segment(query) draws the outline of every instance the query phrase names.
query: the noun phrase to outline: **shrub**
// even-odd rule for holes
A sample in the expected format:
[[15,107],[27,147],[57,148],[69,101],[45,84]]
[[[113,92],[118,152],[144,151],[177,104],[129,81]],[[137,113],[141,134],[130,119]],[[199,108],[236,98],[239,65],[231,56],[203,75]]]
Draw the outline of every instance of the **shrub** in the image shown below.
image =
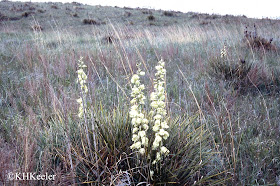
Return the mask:
[[201,17],[197,14],[193,14],[193,16],[192,14],[190,18],[193,19],[199,19]]
[[221,17],[217,15],[206,15],[205,19],[216,19]]
[[129,10],[133,10],[133,8],[127,7],[124,6],[124,9]]
[[207,21],[203,21],[199,24],[203,26],[206,25],[210,24],[212,23]]
[[164,11],[163,14],[165,16],[169,16],[170,17],[175,16],[173,12],[168,11]]
[[155,19],[156,18],[152,15],[150,15],[146,18],[150,21],[154,21]]
[[21,19],[21,17],[20,16],[17,16],[13,17],[8,17],[8,20],[11,21],[16,21]]
[[125,11],[124,15],[127,17],[129,17],[133,14],[131,12]]
[[29,13],[28,12],[24,12],[22,15],[22,17],[28,17]]
[[71,16],[75,17],[79,17],[77,13],[75,13]]
[[144,14],[152,14],[152,12],[151,11],[147,11],[145,10],[141,12]]
[[100,23],[92,19],[84,19],[83,22],[84,24],[95,25],[100,25]]
[[31,6],[30,8],[29,6],[29,10],[36,10],[36,8]]
[[35,14],[35,12],[24,12],[23,14],[22,12],[22,17],[27,17],[32,14]]
[[76,2],[72,2],[73,5],[77,6],[81,6],[83,4]]
[[51,5],[51,8],[54,9],[58,9],[58,6],[54,5]]
[[232,62],[226,60],[222,60],[218,58],[214,58],[210,60],[210,67],[211,75],[215,76],[219,79],[221,79],[227,81],[243,80],[248,74],[251,69],[251,64],[248,64],[244,61],[246,60],[240,60],[240,63],[234,61]]
[[45,13],[46,11],[47,10],[40,9],[36,10],[40,13]]

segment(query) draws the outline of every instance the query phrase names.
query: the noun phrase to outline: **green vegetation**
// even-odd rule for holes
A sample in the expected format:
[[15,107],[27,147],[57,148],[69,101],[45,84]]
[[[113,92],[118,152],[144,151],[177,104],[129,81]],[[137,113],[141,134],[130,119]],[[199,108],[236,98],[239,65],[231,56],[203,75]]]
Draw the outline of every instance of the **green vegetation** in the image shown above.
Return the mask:
[[[26,185],[68,185],[73,184],[110,185],[196,185],[280,185],[280,77],[280,59],[279,20],[259,19],[252,19],[241,17],[175,12],[168,11],[82,5],[78,3],[25,3],[2,1],[0,5],[0,183],[11,185],[15,184]],[[144,94],[149,96],[154,91],[155,67],[162,58],[165,62],[166,76],[165,88],[166,112],[169,137],[162,143],[170,152],[154,167],[149,159],[141,157],[136,151],[130,148],[133,144],[133,125],[129,114],[132,88],[131,79],[136,72],[138,63],[146,75],[141,77],[141,84],[145,84]],[[55,181],[7,181],[7,172],[33,172],[37,174],[56,174]],[[152,121],[153,117],[148,114],[151,109],[151,99],[147,96],[142,112]],[[79,84],[77,71],[84,82]],[[153,122],[149,123],[149,130],[153,129]],[[84,109],[84,115],[79,112]],[[82,67],[84,72],[78,71]],[[86,95],[81,92],[82,88]]]

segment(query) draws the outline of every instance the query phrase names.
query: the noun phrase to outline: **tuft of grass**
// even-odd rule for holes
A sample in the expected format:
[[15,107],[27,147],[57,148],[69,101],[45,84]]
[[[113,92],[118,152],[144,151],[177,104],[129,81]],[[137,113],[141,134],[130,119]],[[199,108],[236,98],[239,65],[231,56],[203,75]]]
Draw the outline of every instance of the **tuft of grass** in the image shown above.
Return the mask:
[[59,9],[57,5],[51,5],[51,8],[54,9]]

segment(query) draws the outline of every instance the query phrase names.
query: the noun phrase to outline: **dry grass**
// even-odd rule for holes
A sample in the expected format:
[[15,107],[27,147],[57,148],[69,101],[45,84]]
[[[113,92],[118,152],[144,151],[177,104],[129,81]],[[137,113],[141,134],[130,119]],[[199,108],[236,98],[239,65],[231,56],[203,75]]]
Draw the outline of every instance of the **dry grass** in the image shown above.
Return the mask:
[[[131,25],[119,20],[111,19],[112,24],[92,26],[82,25],[81,20],[75,20],[75,26],[67,25],[65,21],[56,20],[51,29],[36,17],[36,23],[42,23],[44,30],[39,32],[30,32],[29,28],[20,32],[16,29],[22,26],[6,20],[0,34],[0,108],[0,137],[1,141],[0,156],[0,181],[4,184],[6,171],[27,171],[57,175],[55,182],[23,182],[19,184],[67,185],[85,182],[94,185],[98,183],[117,185],[123,184],[136,185],[140,182],[154,184],[158,182],[185,184],[196,184],[255,185],[259,184],[266,185],[279,183],[279,129],[279,55],[277,50],[260,50],[246,45],[242,42],[244,25],[255,23],[259,29],[259,35],[276,38],[279,33],[279,22],[267,20],[251,20],[243,18],[228,17],[211,18],[211,24],[203,26],[198,25],[210,15],[183,14],[177,13],[178,23],[174,23],[173,16],[161,16],[163,12],[153,12],[157,26],[153,27],[143,27],[148,24],[147,15],[143,15],[142,10],[132,9],[129,17],[135,24]],[[167,144],[172,153],[163,164],[164,169],[157,173],[157,179],[152,181],[149,176],[149,163],[138,159],[129,149],[131,136],[130,121],[128,115],[131,74],[136,71],[136,64],[141,62],[147,75],[143,80],[148,94],[153,90],[152,83],[155,63],[162,58],[166,61],[167,75],[167,106],[171,127],[170,131],[172,139]],[[87,71],[89,92],[87,104],[90,111],[86,120],[80,120],[77,116],[78,105],[76,101],[80,94],[76,79],[77,62],[82,55],[87,66]],[[220,59],[220,52],[225,42],[228,47],[228,55],[225,65]],[[97,134],[97,151],[92,145],[94,140],[93,133]],[[210,73],[210,63],[216,71],[214,76]],[[114,8],[122,16],[126,10]],[[41,9],[47,9],[46,14],[57,9],[48,9],[42,5]],[[254,93],[240,94],[241,89]],[[272,44],[278,46],[280,41],[275,39]],[[172,26],[161,27],[165,21]],[[83,19],[82,8],[77,13]],[[181,23],[187,17],[191,22]],[[59,3],[59,11],[64,9]],[[98,152],[98,161],[94,158]],[[23,20],[28,21],[30,15]],[[11,16],[6,11],[5,16]]]

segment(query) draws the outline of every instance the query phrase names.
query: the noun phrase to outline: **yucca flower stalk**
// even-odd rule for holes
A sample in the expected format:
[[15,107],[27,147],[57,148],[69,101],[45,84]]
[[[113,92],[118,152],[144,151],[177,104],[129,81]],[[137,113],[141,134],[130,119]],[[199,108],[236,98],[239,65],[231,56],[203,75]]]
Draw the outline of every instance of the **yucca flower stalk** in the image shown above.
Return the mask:
[[140,81],[140,76],[144,76],[145,72],[141,71],[140,66],[141,65],[137,65],[138,69],[137,74],[134,74],[131,79],[132,89],[131,95],[132,99],[130,102],[131,106],[129,114],[132,119],[131,122],[133,126],[132,133],[133,134],[132,139],[133,143],[130,148],[133,150],[138,150],[141,155],[144,155],[148,146],[147,129],[148,131],[148,120],[145,116],[143,112],[143,108],[145,103],[146,96],[145,98],[143,91],[145,87]]
[[83,68],[85,68],[87,67],[84,63],[81,56],[78,65],[79,69],[77,71],[78,76],[77,83],[79,83],[81,91],[81,96],[77,101],[79,104],[78,118],[82,118],[85,113],[86,113],[86,109],[84,108],[84,104],[86,97],[87,92],[88,94],[88,89],[86,84],[87,76],[85,73]]
[[[145,75],[145,72],[141,71],[139,65],[137,65],[138,69],[137,74],[132,75],[131,81],[132,87],[133,85],[131,96],[132,98],[130,102],[131,106],[129,114],[132,119],[131,123],[133,124],[132,135],[133,133],[132,139],[133,143],[130,148],[133,150],[137,150],[143,155],[146,153],[148,159],[152,160],[152,164],[156,166],[158,162],[162,160],[163,156],[166,156],[170,151],[165,147],[163,142],[169,137],[169,133],[165,130],[170,127],[167,124],[166,118],[165,91],[165,77],[166,75],[165,62],[161,59],[156,67],[155,67],[157,71],[155,75],[156,77],[154,80],[154,92],[151,93],[150,97],[152,110],[150,111],[149,115],[152,119],[154,125],[152,129],[149,134],[149,137],[155,137],[150,149],[149,141],[147,137],[147,132],[149,128],[148,123],[150,122],[145,117],[143,113],[143,109],[145,102],[146,97],[144,95],[143,90],[145,89],[144,85],[140,83],[140,76]],[[150,171],[150,177],[153,179],[154,170],[152,168]],[[147,152],[148,148],[150,150]]]
[[[84,122],[85,132],[87,140],[88,146],[89,147],[91,147],[91,143],[90,139],[89,134],[87,115],[88,114],[87,111],[86,105],[88,89],[87,84],[86,86],[87,76],[85,72],[84,73],[84,68],[88,67],[84,64],[82,56],[78,62],[78,66],[77,75],[78,73],[77,83],[79,83],[80,88],[81,92],[81,96],[77,101],[79,104],[78,116],[80,119],[84,118]],[[98,161],[97,148],[97,142],[96,138],[94,122],[92,122],[92,131],[94,147],[95,148],[94,152],[95,156],[95,160],[96,162]],[[97,171],[99,174],[99,169],[97,165]],[[93,159],[92,152],[90,154],[92,159]],[[90,152],[92,150],[89,148]],[[87,154],[86,152],[83,153]],[[99,181],[99,176],[98,179]]]
[[89,147],[91,146],[88,130],[88,128],[87,123],[88,125],[87,116],[87,110],[86,105],[88,89],[86,84],[87,79],[87,75],[85,74],[84,69],[84,68],[88,67],[84,64],[83,59],[82,57],[81,57],[78,62],[78,66],[77,75],[78,73],[77,83],[79,83],[80,88],[80,92],[81,96],[77,101],[79,104],[78,116],[81,120],[84,119],[83,125],[79,125],[82,127],[85,127],[85,132],[86,134]]
[[[88,89],[86,85],[87,76],[84,71],[84,70],[82,69],[87,67],[82,60],[82,56],[78,62],[78,67],[77,73],[78,75],[77,82],[80,86],[81,92],[81,97],[77,99],[77,101],[79,105],[78,113],[78,117],[81,118],[84,116],[86,118],[85,116],[86,110],[84,107],[84,103],[86,99],[86,95],[88,91]],[[75,171],[74,170],[73,162],[71,152],[72,147],[71,142],[69,135],[69,130],[68,128],[66,133],[67,147],[67,151],[71,167],[71,172],[73,179],[73,183],[75,183],[74,174]]]
[[223,49],[221,49],[220,56],[223,60],[224,59],[227,57],[227,47],[225,43],[223,46]]
[[166,117],[167,111],[166,113],[165,102],[165,74],[166,76],[165,62],[161,59],[156,67],[155,67],[157,71],[155,75],[156,77],[154,80],[154,92],[152,92],[150,96],[152,109],[150,113],[153,117],[154,126],[152,128],[155,133],[155,137],[152,146],[152,150],[156,151],[155,159],[153,160],[152,164],[155,164],[161,160],[163,156],[168,155],[169,151],[163,144],[163,140],[165,140],[169,137],[169,133],[164,129],[170,128],[167,124]]

